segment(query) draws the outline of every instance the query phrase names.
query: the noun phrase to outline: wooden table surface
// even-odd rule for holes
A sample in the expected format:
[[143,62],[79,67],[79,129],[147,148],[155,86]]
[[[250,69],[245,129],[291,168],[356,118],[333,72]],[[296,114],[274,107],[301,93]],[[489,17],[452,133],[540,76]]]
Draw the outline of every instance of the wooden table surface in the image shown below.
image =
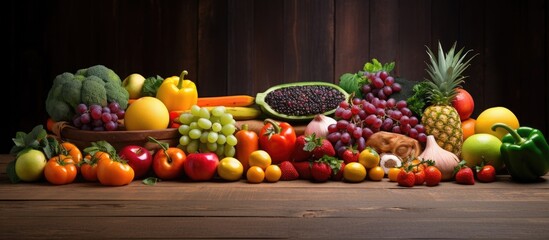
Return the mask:
[[78,238],[95,239],[204,239],[265,239],[310,238],[314,239],[383,238],[486,238],[549,239],[549,181],[531,184],[520,184],[510,181],[509,176],[498,176],[498,181],[493,183],[477,183],[471,186],[459,185],[452,182],[444,182],[436,187],[417,186],[412,188],[403,188],[385,179],[381,182],[367,181],[355,184],[342,182],[312,183],[304,180],[286,181],[274,183],[249,184],[244,181],[236,182],[189,182],[184,180],[159,183],[153,186],[147,186],[136,180],[126,187],[107,187],[97,183],[79,182],[61,186],[54,186],[45,182],[12,184],[7,180],[6,165],[13,158],[8,155],[0,155],[0,239],[74,239]]

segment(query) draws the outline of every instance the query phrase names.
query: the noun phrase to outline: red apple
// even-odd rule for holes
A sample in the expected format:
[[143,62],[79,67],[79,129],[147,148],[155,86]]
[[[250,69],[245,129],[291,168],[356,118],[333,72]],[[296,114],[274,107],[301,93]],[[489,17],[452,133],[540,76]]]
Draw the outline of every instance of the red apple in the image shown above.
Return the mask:
[[126,160],[129,165],[133,168],[135,175],[135,179],[140,178],[146,175],[150,169],[152,164],[152,155],[149,150],[141,146],[137,145],[129,145],[122,148],[118,153],[120,157]]
[[217,170],[217,166],[219,165],[219,160],[218,156],[214,153],[190,153],[187,157],[184,163],[184,169],[185,173],[191,180],[198,181],[206,181],[211,180],[214,176]]
[[473,112],[474,110],[474,102],[473,98],[470,94],[470,93],[465,90],[461,88],[460,88],[458,89],[457,90],[457,94],[453,100],[452,102],[452,106],[456,109],[460,117],[460,120],[463,121],[469,118]]

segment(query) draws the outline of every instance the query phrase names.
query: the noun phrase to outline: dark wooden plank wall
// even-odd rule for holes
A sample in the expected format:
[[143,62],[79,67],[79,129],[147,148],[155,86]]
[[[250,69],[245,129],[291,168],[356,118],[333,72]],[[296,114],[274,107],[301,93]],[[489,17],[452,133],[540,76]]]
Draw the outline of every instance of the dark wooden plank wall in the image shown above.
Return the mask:
[[[201,96],[212,96],[230,94],[256,94],[275,84],[300,81],[323,81],[337,83],[340,74],[358,71],[366,61],[376,58],[383,62],[396,61],[394,75],[416,81],[425,78],[426,45],[433,49],[439,40],[446,49],[454,42],[479,54],[465,74],[469,76],[464,86],[475,98],[475,117],[484,109],[498,105],[510,108],[519,118],[522,124],[539,128],[549,135],[549,99],[547,95],[549,88],[549,40],[547,35],[549,4],[543,0],[478,1],[468,0],[429,1],[423,0],[236,0],[218,1],[214,0],[86,1],[24,1],[11,1],[3,22],[9,44],[5,46],[9,63],[7,79],[9,89],[25,89],[18,92],[17,104],[7,104],[9,128],[2,128],[2,152],[7,152],[12,144],[11,140],[16,130],[29,131],[35,125],[46,121],[44,102],[53,78],[58,74],[97,64],[103,64],[115,70],[122,78],[136,71],[146,76],[159,75],[166,77],[179,74],[184,68],[190,71],[189,78],[196,82]],[[4,102],[13,103],[13,98],[3,95]]]

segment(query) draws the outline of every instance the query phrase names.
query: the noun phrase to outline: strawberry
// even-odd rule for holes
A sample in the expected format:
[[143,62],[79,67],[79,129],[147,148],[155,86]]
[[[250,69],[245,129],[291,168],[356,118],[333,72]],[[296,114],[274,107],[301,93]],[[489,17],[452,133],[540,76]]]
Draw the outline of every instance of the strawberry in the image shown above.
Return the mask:
[[404,169],[401,169],[397,176],[397,182],[399,186],[408,187],[413,187],[415,184],[415,176],[414,172],[408,170],[408,169],[402,168]]
[[441,172],[440,171],[437,167],[433,166],[428,166],[423,170],[425,173],[425,184],[428,186],[435,186],[439,184],[441,180],[442,176]]
[[284,161],[279,164],[279,166],[281,171],[281,175],[280,180],[285,181],[291,180],[295,180],[299,178],[299,175],[297,171],[293,165],[290,161]]
[[351,162],[358,162],[358,160],[360,153],[359,151],[351,146],[350,146],[346,148],[345,149],[341,155],[341,157],[344,161],[347,164]]
[[474,174],[472,169],[465,165],[466,163],[463,159],[454,170],[455,176],[455,182],[459,184],[472,185],[475,183]]
[[330,178],[332,174],[332,170],[328,163],[327,163],[323,161],[314,161],[311,167],[311,171],[312,179],[316,182],[325,182],[330,179]]
[[484,183],[492,182],[496,180],[496,172],[495,168],[491,165],[487,165],[481,164],[481,166],[477,166],[476,169],[476,173],[477,179],[481,182],[486,182]]
[[316,146],[312,146],[312,149],[309,143],[308,145],[307,137],[305,135],[301,135],[296,138],[295,148],[292,154],[292,157],[294,161],[305,161],[311,158],[312,156],[312,150]]
[[301,179],[310,180],[311,178],[311,163],[308,161],[303,161],[301,162],[292,162],[293,165],[297,172],[298,172],[300,180]]
[[316,159],[317,159],[321,158],[326,155],[331,157],[335,156],[336,153],[334,148],[330,141],[329,141],[326,139],[322,138],[318,141],[320,141],[320,144],[317,143],[317,146],[313,149],[312,154],[313,152],[313,158]]
[[331,180],[336,181],[341,181],[343,178],[343,172],[346,164],[342,161],[341,162],[340,166],[338,170],[337,169],[333,169],[332,171],[332,175]]

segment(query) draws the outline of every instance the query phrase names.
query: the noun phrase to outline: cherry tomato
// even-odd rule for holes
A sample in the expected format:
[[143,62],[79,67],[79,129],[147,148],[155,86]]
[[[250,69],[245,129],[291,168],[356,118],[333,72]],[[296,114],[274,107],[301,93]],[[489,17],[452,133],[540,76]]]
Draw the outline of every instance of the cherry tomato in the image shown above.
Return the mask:
[[181,176],[184,172],[183,164],[186,159],[186,155],[182,149],[175,147],[170,147],[166,149],[160,149],[154,154],[152,166],[153,170],[157,177],[163,180],[169,180],[174,179]]
[[51,183],[51,184],[60,185],[71,183],[75,180],[77,173],[77,169],[72,157],[64,155],[59,155],[49,159],[44,169],[44,175],[47,181]]
[[126,185],[132,182],[135,176],[134,171],[125,161],[116,156],[111,156],[108,158],[103,158],[99,159],[97,166],[97,177],[100,183],[104,185],[113,186],[121,186]]

